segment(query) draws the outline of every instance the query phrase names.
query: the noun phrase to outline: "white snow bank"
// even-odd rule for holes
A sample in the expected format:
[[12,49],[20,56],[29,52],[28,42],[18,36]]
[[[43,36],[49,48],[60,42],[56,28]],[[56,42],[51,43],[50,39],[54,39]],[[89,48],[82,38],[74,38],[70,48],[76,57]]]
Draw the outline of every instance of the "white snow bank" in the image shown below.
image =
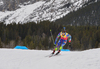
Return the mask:
[[8,49],[0,49],[0,69],[100,69],[100,48],[96,49],[94,49],[83,51],[79,51],[61,52],[61,55],[55,56],[50,58],[48,57],[44,57],[48,55],[53,51],[48,50],[50,51],[46,50],[48,51],[44,50],[45,51],[41,50],[24,50]]

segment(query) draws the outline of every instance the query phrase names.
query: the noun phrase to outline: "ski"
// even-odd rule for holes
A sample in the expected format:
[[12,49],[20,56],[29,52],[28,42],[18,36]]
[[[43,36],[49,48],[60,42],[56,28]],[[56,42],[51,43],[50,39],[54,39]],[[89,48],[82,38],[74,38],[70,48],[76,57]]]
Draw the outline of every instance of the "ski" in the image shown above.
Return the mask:
[[51,55],[44,56],[46,57],[53,56],[53,54],[49,54]]
[[44,57],[49,57],[56,56],[56,54],[51,54]]
[[48,57],[50,57],[57,56],[61,54],[53,54]]
[[56,52],[58,53],[51,53],[50,55],[44,56],[46,57],[50,57],[54,56],[59,55],[59,52],[61,51]]
[[53,55],[55,54],[51,54],[51,55],[48,56],[50,57],[55,56]]

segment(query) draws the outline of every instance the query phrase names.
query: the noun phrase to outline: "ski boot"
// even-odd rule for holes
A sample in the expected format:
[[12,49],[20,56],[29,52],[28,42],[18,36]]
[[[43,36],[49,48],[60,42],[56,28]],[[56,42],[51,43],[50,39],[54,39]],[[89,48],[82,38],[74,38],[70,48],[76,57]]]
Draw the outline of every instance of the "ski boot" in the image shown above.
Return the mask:
[[58,55],[59,54],[61,50],[60,50],[54,55]]
[[52,53],[53,55],[55,52],[55,48]]

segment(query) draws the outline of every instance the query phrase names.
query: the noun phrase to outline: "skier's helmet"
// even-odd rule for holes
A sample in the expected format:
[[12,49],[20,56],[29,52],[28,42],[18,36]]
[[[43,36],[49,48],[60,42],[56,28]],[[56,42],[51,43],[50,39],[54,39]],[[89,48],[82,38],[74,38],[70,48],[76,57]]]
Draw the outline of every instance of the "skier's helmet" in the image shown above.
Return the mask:
[[66,33],[66,30],[62,30],[62,33]]

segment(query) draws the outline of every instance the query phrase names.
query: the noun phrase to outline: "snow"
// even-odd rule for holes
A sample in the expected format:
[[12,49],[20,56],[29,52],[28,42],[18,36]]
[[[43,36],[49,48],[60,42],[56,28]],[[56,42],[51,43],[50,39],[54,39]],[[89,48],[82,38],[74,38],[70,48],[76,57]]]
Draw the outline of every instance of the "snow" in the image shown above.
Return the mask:
[[31,4],[31,5],[24,6],[20,9],[18,9],[12,13],[15,13],[7,20],[6,21],[7,25],[9,23],[16,22],[16,23],[20,22],[24,22],[25,18],[33,12],[33,10],[37,9],[36,8],[41,6],[44,2],[40,1],[41,2],[36,2],[35,4]]
[[10,11],[5,11],[7,12],[0,12],[0,16],[1,22],[3,18],[7,17],[7,16],[12,14],[14,12]]
[[37,22],[35,23],[46,20],[53,21],[54,21],[61,18],[65,16],[69,13],[75,11],[76,11],[80,8],[86,3],[89,1],[87,0],[52,0],[48,1],[37,1],[36,3],[30,4],[29,5],[30,1],[23,3],[26,4],[25,6],[21,4],[22,5],[18,5],[22,8],[16,9],[18,10],[12,11],[0,12],[0,22],[4,22],[5,24],[16,23],[16,24],[21,23],[21,24],[29,22]]
[[4,4],[2,0],[0,0],[0,6]]
[[73,51],[65,52],[61,52],[60,55],[49,58],[50,57],[45,57],[48,55],[53,51],[49,50],[21,50],[17,49],[19,50],[15,49],[0,49],[0,69],[100,69],[100,48],[96,48],[98,49],[93,49],[82,51]]

